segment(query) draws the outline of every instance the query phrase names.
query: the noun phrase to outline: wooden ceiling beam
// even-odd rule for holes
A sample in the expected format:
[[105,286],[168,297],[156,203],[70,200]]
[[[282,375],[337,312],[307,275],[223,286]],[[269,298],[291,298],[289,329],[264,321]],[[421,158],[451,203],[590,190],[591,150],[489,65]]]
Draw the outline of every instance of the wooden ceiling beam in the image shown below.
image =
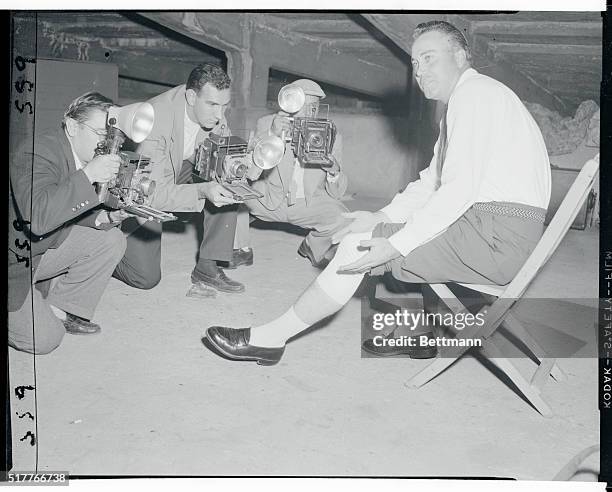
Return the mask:
[[438,19],[444,19],[446,15],[416,14],[362,14],[360,15],[385,35],[400,48],[410,55],[413,41],[412,36],[414,30],[419,23],[425,22]]
[[548,11],[522,11],[524,12],[501,13],[473,14],[463,14],[469,21],[512,21],[531,22],[535,21],[546,22],[594,22],[601,21],[601,12],[578,12]]
[[185,12],[143,12],[139,15],[200,42],[219,50],[226,51],[232,50],[243,51],[248,49],[248,42],[244,35],[245,23],[245,13],[231,13]]
[[251,37],[252,44],[251,48],[255,56],[259,56],[262,63],[268,63],[272,68],[307,77],[373,96],[380,97],[392,91],[404,91],[409,85],[408,66],[395,58],[363,59],[348,51],[323,43],[319,40],[312,40],[299,34],[282,31],[257,23],[254,27]]
[[449,15],[447,20],[453,24],[465,34],[472,51],[472,64],[479,72],[492,77],[507,85],[524,101],[536,102],[558,111],[562,114],[568,114],[569,108],[565,102],[536,79],[507,60],[505,56],[501,53],[494,59],[488,56],[488,45],[486,36],[473,34],[473,23],[464,16],[456,15]]
[[598,45],[559,44],[512,43],[493,41],[488,41],[488,49],[495,54],[499,52],[511,54],[523,54],[527,55],[531,54],[554,55],[582,55],[594,57],[601,57],[602,53],[602,48]]
[[493,36],[497,34],[526,35],[553,36],[576,37],[589,37],[602,38],[602,22],[552,22],[548,21],[544,22],[512,21],[471,21],[471,34],[484,34]]
[[561,72],[567,67],[576,67],[591,71],[595,68],[601,70],[601,58],[600,56],[549,54],[533,54],[503,53],[499,52],[496,56],[517,65],[522,65],[527,64],[539,66],[546,69]]
[[368,33],[366,31],[350,19],[342,20],[335,20],[322,18],[320,19],[306,19],[302,20],[297,17],[287,22],[287,27],[294,31],[312,34],[335,32],[342,33]]

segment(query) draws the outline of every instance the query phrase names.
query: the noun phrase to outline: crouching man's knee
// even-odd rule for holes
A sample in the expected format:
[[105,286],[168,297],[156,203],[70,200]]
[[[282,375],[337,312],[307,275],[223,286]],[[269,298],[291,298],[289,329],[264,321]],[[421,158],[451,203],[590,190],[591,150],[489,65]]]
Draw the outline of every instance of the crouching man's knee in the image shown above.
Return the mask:
[[11,317],[9,312],[9,331],[8,342],[10,346],[19,351],[39,355],[43,355],[48,354],[56,349],[61,343],[65,334],[65,329],[61,320],[57,319],[49,320],[42,326],[36,326],[33,338],[31,323],[29,327],[21,326],[11,326]]
[[136,288],[144,290],[148,290],[152,289],[158,285],[161,280],[161,271],[156,271],[158,272],[153,272],[144,276],[139,277],[138,279],[134,279],[132,286]]
[[127,240],[125,234],[118,228],[113,228],[106,231],[104,235],[104,248],[112,258],[118,263],[124,255],[126,250],[127,244]]

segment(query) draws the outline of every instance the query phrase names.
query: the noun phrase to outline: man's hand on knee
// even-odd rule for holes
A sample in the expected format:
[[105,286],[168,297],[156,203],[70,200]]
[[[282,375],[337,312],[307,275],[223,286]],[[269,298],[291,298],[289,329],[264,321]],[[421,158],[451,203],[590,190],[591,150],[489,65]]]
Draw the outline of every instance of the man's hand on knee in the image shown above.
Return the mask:
[[353,219],[353,221],[345,227],[334,234],[331,239],[333,244],[338,244],[348,233],[360,233],[372,231],[378,223],[389,221],[384,213],[380,212],[373,213],[366,211],[356,211],[354,212],[341,213],[342,217],[349,219]]
[[369,249],[369,252],[357,260],[349,264],[339,266],[337,273],[366,273],[371,269],[401,256],[401,253],[385,238],[372,238],[372,239],[360,241],[360,247]]

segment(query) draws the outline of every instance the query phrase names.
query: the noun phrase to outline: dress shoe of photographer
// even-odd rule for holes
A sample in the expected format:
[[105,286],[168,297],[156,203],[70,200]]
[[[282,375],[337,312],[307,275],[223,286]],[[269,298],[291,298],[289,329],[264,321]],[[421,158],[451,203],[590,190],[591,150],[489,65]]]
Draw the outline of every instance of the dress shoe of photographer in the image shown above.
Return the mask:
[[228,278],[221,268],[217,267],[216,272],[214,275],[203,273],[196,270],[191,273],[191,280],[193,284],[201,283],[214,288],[220,291],[230,293],[241,293],[245,291],[245,286],[241,283]]
[[262,347],[254,346],[249,344],[251,328],[238,329],[216,326],[212,326],[206,330],[206,339],[213,347],[217,351],[224,356],[232,360],[255,361],[260,365],[274,365],[279,362],[285,350],[285,346],[279,347]]
[[300,245],[297,252],[301,256],[309,259],[312,265],[316,268],[320,268],[322,269],[326,267],[330,260],[324,257],[321,261],[316,261],[314,254],[310,246],[306,240],[303,240]]
[[391,345],[384,342],[394,338],[398,339],[394,331],[382,337],[385,340],[380,340],[376,343],[371,339],[365,340],[362,344],[362,349],[367,352],[380,357],[388,357],[402,355],[407,355],[413,359],[423,359],[434,358],[437,354],[437,348],[428,345],[422,346],[419,344],[420,336],[426,336],[428,340],[435,338],[432,332],[417,334],[409,338],[415,339],[414,346],[403,346]]
[[252,247],[247,249],[234,249],[232,259],[228,263],[227,269],[234,269],[241,265],[249,266],[253,265],[253,260],[254,256]]
[[62,321],[64,325],[66,332],[75,335],[86,335],[99,333],[101,331],[101,327],[97,324],[91,322],[85,319],[69,313],[66,313],[66,318]]

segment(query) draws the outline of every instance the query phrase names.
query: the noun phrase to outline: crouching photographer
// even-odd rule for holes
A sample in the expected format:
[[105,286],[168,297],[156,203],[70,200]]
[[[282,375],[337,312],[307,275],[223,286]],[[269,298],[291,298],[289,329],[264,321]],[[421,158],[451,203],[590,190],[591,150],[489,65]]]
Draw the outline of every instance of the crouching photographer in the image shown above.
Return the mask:
[[[191,287],[186,295],[198,298],[213,298],[217,292],[240,293],[246,289],[243,284],[227,277],[219,264],[230,261],[232,257],[232,244],[235,232],[237,199],[217,181],[195,182],[194,161],[196,152],[210,134],[224,136],[230,133],[224,113],[231,102],[230,78],[220,66],[204,62],[192,70],[185,84],[177,86],[147,101],[154,109],[154,124],[149,134],[138,145],[137,152],[150,158],[151,178],[155,183],[148,205],[163,212],[197,212],[203,227],[203,235],[196,264],[191,272]],[[161,281],[162,222],[132,218],[124,222],[122,228],[128,236],[126,253],[113,275],[126,284],[139,289],[151,289]]]
[[75,99],[66,111],[60,128],[37,136],[33,149],[22,146],[12,157],[10,164],[11,199],[9,204],[8,299],[9,322],[8,331],[9,345],[19,350],[39,354],[49,353],[60,344],[65,333],[83,335],[99,333],[100,326],[90,321],[107,284],[126,247],[124,235],[115,226],[128,215],[122,210],[102,210],[95,186],[114,179],[122,162],[118,154],[95,155],[96,146],[106,138],[107,111],[114,105],[111,100],[95,92],[89,92]]
[[282,110],[258,119],[255,137],[261,141],[273,136],[285,146],[279,164],[272,169],[264,170],[252,186],[264,196],[244,202],[252,215],[264,221],[287,223],[301,227],[310,231],[297,250],[300,255],[309,259],[314,266],[324,266],[333,256],[335,249],[332,245],[331,236],[351,222],[341,214],[349,211],[340,201],[347,188],[347,177],[342,171],[342,137],[331,120],[319,117],[319,102],[326,96],[319,85],[312,80],[300,79],[282,88],[279,94],[279,104]]

